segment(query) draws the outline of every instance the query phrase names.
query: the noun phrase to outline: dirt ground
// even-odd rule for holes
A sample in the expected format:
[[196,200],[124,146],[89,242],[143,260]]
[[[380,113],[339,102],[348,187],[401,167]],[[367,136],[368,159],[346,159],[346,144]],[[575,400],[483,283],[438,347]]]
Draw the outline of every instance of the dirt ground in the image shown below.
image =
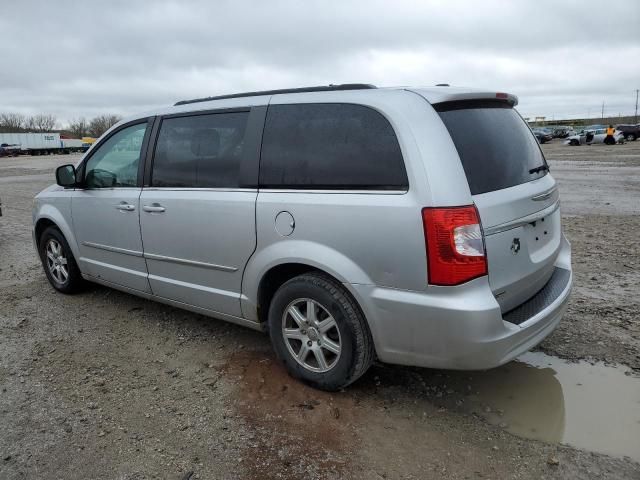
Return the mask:
[[[481,479],[579,478],[640,479],[640,465],[628,457],[615,457],[562,445],[517,437],[463,406],[468,394],[460,380],[465,375],[433,370],[376,365],[358,382],[343,392],[331,394],[312,390],[290,379],[275,360],[266,335],[98,286],[76,296],[59,295],[48,285],[31,242],[31,198],[52,181],[54,166],[78,160],[78,156],[0,158],[0,194],[4,216],[0,218],[0,479],[340,479]],[[640,259],[640,145],[640,141],[618,146],[568,147],[554,143],[543,147],[562,194],[564,227],[573,247],[575,288],[566,317],[555,332],[538,347],[547,354],[574,362],[583,359],[625,365],[640,375]]]

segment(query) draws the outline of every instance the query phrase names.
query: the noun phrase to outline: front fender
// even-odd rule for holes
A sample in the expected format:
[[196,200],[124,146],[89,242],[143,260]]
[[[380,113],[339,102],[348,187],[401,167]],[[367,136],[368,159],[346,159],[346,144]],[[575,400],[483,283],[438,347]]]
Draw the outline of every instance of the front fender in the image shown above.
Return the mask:
[[257,309],[258,303],[258,289],[261,280],[268,271],[275,266],[292,263],[308,265],[330,274],[344,284],[374,284],[369,276],[351,259],[333,248],[307,240],[287,240],[274,243],[263,249],[258,249],[248,262],[243,275],[241,305],[243,316],[249,320],[258,321]]
[[50,197],[46,199],[46,203],[40,198],[36,198],[36,203],[33,216],[33,233],[34,243],[37,249],[37,240],[35,237],[35,227],[40,220],[46,219],[54,223],[60,230],[64,236],[75,258],[78,259],[80,254],[75,236],[73,232],[71,216],[71,196],[60,196]]

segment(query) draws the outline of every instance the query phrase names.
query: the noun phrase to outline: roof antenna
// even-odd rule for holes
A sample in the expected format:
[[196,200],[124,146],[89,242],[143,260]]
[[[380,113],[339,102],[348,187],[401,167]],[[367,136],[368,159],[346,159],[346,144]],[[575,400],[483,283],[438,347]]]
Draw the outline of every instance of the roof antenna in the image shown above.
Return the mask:
[[435,86],[440,87],[447,87],[451,86],[447,83],[438,83],[440,84],[436,84]]

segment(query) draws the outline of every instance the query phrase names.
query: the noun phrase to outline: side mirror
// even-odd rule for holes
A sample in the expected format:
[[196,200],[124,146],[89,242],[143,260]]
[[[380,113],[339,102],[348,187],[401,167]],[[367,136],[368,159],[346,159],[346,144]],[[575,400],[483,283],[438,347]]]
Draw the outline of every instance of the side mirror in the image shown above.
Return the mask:
[[74,187],[76,184],[76,171],[74,166],[70,164],[61,166],[56,169],[56,181],[58,185],[67,188]]

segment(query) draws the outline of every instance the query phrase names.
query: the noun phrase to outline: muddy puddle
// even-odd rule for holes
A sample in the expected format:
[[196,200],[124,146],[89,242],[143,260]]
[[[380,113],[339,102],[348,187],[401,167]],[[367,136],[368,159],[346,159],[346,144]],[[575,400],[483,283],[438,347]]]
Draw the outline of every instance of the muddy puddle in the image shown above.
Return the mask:
[[626,367],[582,362],[573,364],[539,352],[531,352],[502,367],[481,373],[477,372],[466,378],[470,395],[465,398],[463,409],[476,414],[516,435],[550,442],[567,444],[590,451],[600,452],[614,456],[627,456],[640,462],[640,379],[632,375]]
[[[449,410],[475,415],[515,435],[551,443],[562,443],[586,450],[640,461],[640,378],[632,375],[626,367],[583,362],[572,363],[538,352],[528,353],[500,368],[481,372],[460,372],[409,368],[379,364],[345,392],[328,393],[312,389],[291,378],[269,350],[241,352],[233,355],[219,372],[238,386],[235,410],[251,433],[242,460],[250,478],[293,478],[324,473],[326,478],[348,478],[356,467],[363,435],[373,438],[374,445],[384,450],[403,444],[403,455],[427,439],[434,444],[447,442],[422,422],[430,423],[430,415],[440,416]],[[397,426],[398,418],[411,421],[402,425],[402,440],[388,436]],[[264,474],[276,465],[280,468],[278,477]]]

